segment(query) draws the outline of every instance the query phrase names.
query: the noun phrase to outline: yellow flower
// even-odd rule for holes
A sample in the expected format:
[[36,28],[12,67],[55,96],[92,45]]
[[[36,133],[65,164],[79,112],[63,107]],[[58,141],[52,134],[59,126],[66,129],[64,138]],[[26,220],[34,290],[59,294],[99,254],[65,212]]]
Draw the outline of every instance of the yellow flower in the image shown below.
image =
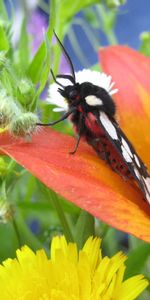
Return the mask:
[[118,253],[111,258],[107,257],[102,258],[100,249],[100,239],[90,237],[87,241],[82,249],[78,252],[76,244],[72,243],[67,243],[64,236],[53,238],[51,248],[51,259],[47,258],[44,250],[40,250],[35,253],[28,247],[24,246],[21,250],[17,250],[17,259],[8,259],[3,262],[3,265],[0,265],[0,299],[5,300],[89,300],[131,300],[136,298],[148,285],[148,281],[141,275],[135,276],[127,280],[123,281],[123,277],[125,269],[124,263],[127,257],[121,252]]

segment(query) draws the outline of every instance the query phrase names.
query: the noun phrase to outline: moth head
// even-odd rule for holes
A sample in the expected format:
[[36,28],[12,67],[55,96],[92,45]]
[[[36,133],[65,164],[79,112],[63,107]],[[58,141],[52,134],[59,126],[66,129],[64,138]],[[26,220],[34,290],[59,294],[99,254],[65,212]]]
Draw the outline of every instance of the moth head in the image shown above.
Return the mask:
[[68,104],[72,104],[74,105],[78,104],[78,103],[80,99],[80,95],[79,86],[78,84],[73,84],[75,85],[69,85],[63,88],[64,89],[58,88],[58,92],[67,100]]

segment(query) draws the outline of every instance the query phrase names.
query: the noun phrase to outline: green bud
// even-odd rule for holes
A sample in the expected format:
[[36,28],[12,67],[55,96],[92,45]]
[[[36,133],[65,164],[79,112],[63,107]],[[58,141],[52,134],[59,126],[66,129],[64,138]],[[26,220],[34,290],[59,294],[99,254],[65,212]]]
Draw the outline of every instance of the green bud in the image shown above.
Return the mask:
[[120,5],[124,5],[126,2],[126,0],[107,0],[104,2],[108,7],[109,8],[116,8],[120,6]]
[[140,39],[141,41],[140,52],[144,54],[145,55],[150,56],[150,32],[143,32],[142,34],[141,32]]
[[12,211],[10,207],[5,198],[1,197],[0,198],[0,223],[7,223],[12,217]]
[[18,94],[18,98],[21,102],[22,104],[26,105],[31,104],[32,101],[35,93],[34,87],[32,83],[32,82],[27,79],[21,79],[21,81],[19,83]]
[[18,115],[15,119],[14,117],[12,121],[10,124],[9,130],[14,136],[26,138],[31,137],[34,132],[35,132],[37,127],[36,124],[38,121],[38,117],[34,114],[30,112],[26,112],[28,113],[24,113],[19,116]]
[[24,94],[30,94],[31,91],[33,91],[33,86],[32,82],[28,81],[30,80],[25,79],[21,79],[20,83],[19,84],[19,88],[21,93]]
[[140,36],[140,38],[143,42],[144,41],[150,40],[150,32],[144,31],[146,32],[142,32]]
[[9,125],[9,124],[14,116],[19,115],[21,112],[21,110],[15,101],[9,96],[7,96],[7,94],[5,90],[4,89],[0,89],[0,127],[3,128],[4,128]]

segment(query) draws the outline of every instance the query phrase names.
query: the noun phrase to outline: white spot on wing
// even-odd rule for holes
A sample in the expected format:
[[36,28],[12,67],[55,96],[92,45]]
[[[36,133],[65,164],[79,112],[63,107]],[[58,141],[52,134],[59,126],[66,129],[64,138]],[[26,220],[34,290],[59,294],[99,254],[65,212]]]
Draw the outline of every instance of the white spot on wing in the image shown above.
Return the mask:
[[134,171],[136,176],[140,181],[141,176],[139,172],[135,166]]
[[102,105],[103,103],[101,99],[96,97],[95,95],[90,95],[86,97],[85,96],[85,100],[88,105],[94,106],[98,105]]
[[115,128],[112,123],[104,112],[101,112],[100,115],[100,120],[105,129],[108,133],[112,139],[117,140],[118,140],[118,136]]
[[131,157],[133,157],[133,153],[131,151],[128,144],[123,137],[121,140],[123,146],[126,150],[130,156]]
[[134,153],[134,157],[135,161],[139,168],[141,168],[141,166],[138,158]]
[[149,196],[148,192],[144,193],[146,194],[146,199],[149,204],[150,204],[150,194]]
[[143,179],[145,183],[147,190],[146,192],[145,190],[146,198],[147,200],[150,205],[150,177],[144,178],[143,176]]
[[128,152],[127,151],[124,147],[125,146],[121,145],[122,154],[126,162],[131,163],[132,163],[132,159]]
[[145,183],[149,191],[150,191],[150,177],[145,178],[143,177]]

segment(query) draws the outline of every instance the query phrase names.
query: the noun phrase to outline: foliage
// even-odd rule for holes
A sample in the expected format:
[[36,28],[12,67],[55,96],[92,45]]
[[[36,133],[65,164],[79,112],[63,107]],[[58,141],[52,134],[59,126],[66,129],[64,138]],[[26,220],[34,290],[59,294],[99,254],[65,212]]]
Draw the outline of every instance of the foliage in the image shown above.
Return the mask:
[[[50,17],[47,30],[43,34],[43,39],[34,56],[32,56],[31,43],[31,38],[27,28],[29,17],[28,11],[24,11],[19,38],[17,43],[14,47],[12,40],[12,30],[15,19],[13,6],[10,7],[11,12],[8,17],[8,12],[5,6],[4,1],[0,0],[0,113],[0,123],[1,127],[0,132],[8,130],[14,135],[18,135],[29,140],[32,134],[35,129],[33,123],[37,122],[39,114],[43,122],[52,119],[57,118],[59,114],[54,114],[50,106],[41,100],[41,94],[46,91],[50,81],[49,73],[51,67],[56,75],[60,66],[61,52],[59,47],[53,39],[53,28],[62,42],[67,35],[84,67],[87,63],[83,50],[78,45],[74,31],[75,25],[79,26],[91,44],[91,46],[96,52],[100,44],[96,33],[99,28],[105,36],[109,44],[117,44],[117,40],[114,32],[114,28],[119,7],[114,9],[115,1],[107,1],[107,6],[103,3],[106,1],[92,0],[75,0],[70,7],[70,0],[51,0],[48,8]],[[131,236],[113,229],[101,221],[97,220],[93,216],[57,195],[55,192],[47,188],[40,180],[35,177],[9,157],[1,156],[0,163],[0,240],[1,245],[0,250],[0,259],[1,261],[9,257],[14,257],[16,249],[22,245],[26,244],[34,250],[44,247],[48,252],[49,243],[54,235],[64,233],[68,241],[76,241],[80,249],[89,235],[99,235],[103,237],[103,246],[105,254],[113,255],[115,251],[122,249],[129,255],[127,277],[134,275],[134,272],[141,272],[148,277],[149,263],[149,245]],[[150,39],[149,34],[142,36],[141,52],[150,56],[149,49]],[[72,135],[72,130],[68,122],[64,123],[55,127],[58,130]],[[99,69],[97,61],[96,65],[90,67]],[[148,299],[150,294],[147,294],[144,299]],[[125,1],[119,1],[121,5]],[[134,264],[137,265],[133,271]]]

